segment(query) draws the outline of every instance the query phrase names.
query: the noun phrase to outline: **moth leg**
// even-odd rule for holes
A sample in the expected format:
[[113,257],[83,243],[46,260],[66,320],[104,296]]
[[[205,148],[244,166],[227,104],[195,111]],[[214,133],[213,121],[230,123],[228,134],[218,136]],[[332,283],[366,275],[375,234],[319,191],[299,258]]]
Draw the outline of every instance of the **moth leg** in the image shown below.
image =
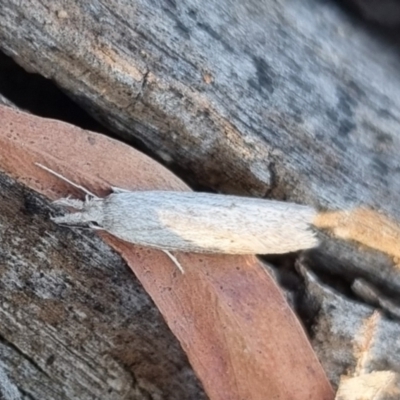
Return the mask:
[[176,258],[176,257],[171,254],[168,250],[162,250],[173,262],[181,272],[183,274],[184,274],[184,270],[180,263],[179,262]]
[[102,227],[98,225],[93,223],[89,223],[88,227],[94,230],[104,230],[104,228],[102,228]]
[[69,207],[70,207],[77,210],[82,210],[84,209],[84,205],[87,200],[86,198],[85,202],[77,199],[73,199],[69,197],[65,197],[67,198],[61,198],[57,200],[54,201],[53,204]]
[[95,230],[104,230],[104,228],[94,223],[88,221],[88,215],[85,211],[83,212],[78,212],[66,214],[62,216],[50,217],[51,221],[52,221],[61,226],[66,226],[73,227],[90,229]]
[[86,212],[77,212],[75,213],[71,213],[61,216],[51,217],[50,219],[57,224],[64,225],[81,225],[88,222],[87,221]]
[[132,192],[129,190],[117,187],[111,186],[111,189],[113,193],[123,193]]

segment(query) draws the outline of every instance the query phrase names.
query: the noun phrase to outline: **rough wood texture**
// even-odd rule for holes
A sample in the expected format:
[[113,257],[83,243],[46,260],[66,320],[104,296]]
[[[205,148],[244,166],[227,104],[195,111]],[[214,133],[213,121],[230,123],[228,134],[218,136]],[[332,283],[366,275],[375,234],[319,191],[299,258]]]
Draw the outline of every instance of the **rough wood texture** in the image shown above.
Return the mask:
[[[186,274],[181,274],[173,263],[162,252],[124,243],[103,233],[104,240],[120,253],[133,270],[164,316],[170,328],[179,340],[210,398],[214,400],[265,399],[332,400],[333,393],[324,373],[300,325],[285,301],[279,289],[254,256],[247,257],[214,255],[177,254]],[[102,136],[87,132],[59,122],[37,118],[5,107],[0,107],[0,168],[27,185],[53,199],[71,194],[80,195],[68,185],[33,164],[39,162],[57,171],[99,195],[109,193],[109,186],[115,186],[135,190],[154,189],[189,190],[183,183],[163,167],[127,146]],[[96,302],[92,304],[89,295],[93,288],[103,295],[100,312],[109,313],[108,302],[117,302],[111,308],[111,315],[115,315],[115,307],[129,307],[116,287],[108,286],[109,277],[96,273],[87,286],[87,302],[95,309],[91,315],[85,307],[83,315],[77,307],[78,324],[69,318],[77,301],[62,297],[64,291],[73,298],[75,289],[71,285],[81,286],[79,274],[57,286],[49,277],[58,276],[64,277],[69,270],[90,274],[91,263],[101,262],[111,251],[97,247],[91,253],[73,256],[78,251],[85,253],[86,247],[72,239],[82,237],[82,243],[94,241],[93,235],[81,232],[74,234],[70,230],[50,224],[46,213],[41,212],[34,220],[22,220],[18,229],[28,236],[27,227],[35,231],[35,245],[27,245],[27,252],[40,261],[49,252],[53,258],[37,268],[45,266],[49,269],[31,279],[27,290],[48,299],[43,293],[47,284],[60,292],[61,300],[53,297],[52,319],[64,318],[69,330],[59,333],[79,338],[81,363],[91,362],[92,368],[122,379],[127,371],[114,367],[108,372],[106,361],[109,353],[118,354],[117,361],[128,359],[133,370],[137,367],[136,350],[124,345],[131,327],[126,319],[130,317],[129,312],[122,320],[125,330],[117,352],[110,343],[105,349],[93,348],[90,333],[80,332],[80,319],[94,329],[98,320]],[[48,348],[44,337],[35,341],[29,337],[23,343],[25,351],[34,359],[47,376],[47,384],[51,390],[52,367],[46,364]],[[9,302],[15,306],[15,281],[19,282],[21,274],[31,275],[30,263],[24,263],[15,271],[12,264],[6,262],[4,269],[11,286],[6,293]],[[3,232],[11,246],[4,250],[9,260],[19,253],[20,240],[13,240],[12,216],[21,206],[17,204],[9,213],[9,229]],[[41,303],[35,306],[23,304],[23,317],[33,323],[37,320],[35,313],[48,317]],[[0,325],[2,335],[12,347],[14,326]],[[93,385],[91,381],[82,381],[80,370],[72,365],[70,380],[77,379],[81,385]],[[101,323],[110,336],[115,337],[114,321],[107,320]],[[47,235],[56,248],[44,248]],[[49,328],[55,341],[61,341],[52,327],[50,319]],[[35,212],[35,196],[31,195],[33,200],[27,204]],[[179,392],[168,394],[171,398],[183,398]],[[13,310],[9,315],[6,307],[2,312],[12,321]],[[85,265],[72,265],[79,256]],[[101,378],[102,388],[113,383]],[[59,360],[60,368],[71,359]],[[155,330],[148,328],[148,334],[159,335]],[[160,388],[160,398],[165,398],[164,388]],[[199,398],[191,392],[186,398]],[[19,341],[13,346],[18,350],[21,345]],[[151,343],[146,348],[159,349]],[[136,387],[128,386],[129,390],[134,391]],[[193,381],[191,390],[197,389]],[[58,230],[65,236],[59,237]],[[182,374],[190,373],[182,369]],[[72,310],[68,308],[71,300]]]
[[[126,139],[139,140],[166,162],[174,163],[192,173],[197,182],[227,192],[246,193],[296,201],[325,209],[350,211],[361,206],[372,214],[366,228],[379,231],[386,227],[375,223],[382,214],[393,224],[399,225],[398,194],[400,190],[400,138],[397,132],[400,119],[400,60],[397,53],[398,42],[395,36],[389,42],[350,17],[335,3],[322,0],[235,1],[231,0],[141,1],[132,3],[120,0],[73,1],[32,0],[29,7],[17,0],[3,0],[0,12],[0,47],[27,69],[49,77],[100,120]],[[385,289],[400,290],[400,273],[393,253],[382,254],[382,249],[368,250],[353,243],[358,239],[350,235],[343,241],[326,240],[319,253],[313,253],[315,266],[345,276],[350,280],[362,276]]]
[[[206,398],[181,349],[141,285],[120,257],[92,233],[57,228],[49,219],[49,214],[54,211],[45,199],[1,174],[0,180],[0,397],[5,400],[28,399],[141,399],[152,398],[181,399]],[[13,385],[18,396],[6,395]]]
[[400,398],[400,353],[397,341],[400,334],[400,323],[389,319],[385,315],[371,307],[352,300],[321,283],[311,271],[300,261],[297,268],[305,278],[308,300],[317,311],[313,316],[313,345],[332,382],[339,386],[336,400],[394,400]]

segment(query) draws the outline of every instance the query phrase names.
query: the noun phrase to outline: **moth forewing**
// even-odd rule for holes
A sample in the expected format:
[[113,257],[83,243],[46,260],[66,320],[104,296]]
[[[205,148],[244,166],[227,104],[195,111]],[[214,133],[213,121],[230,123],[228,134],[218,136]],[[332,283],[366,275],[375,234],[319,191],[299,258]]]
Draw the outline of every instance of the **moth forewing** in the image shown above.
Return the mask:
[[[105,230],[126,241],[139,244],[163,249],[190,252],[235,254],[279,254],[313,247],[318,244],[314,234],[309,228],[316,213],[312,208],[291,203],[224,195],[187,192],[145,191],[143,192],[119,192],[99,200],[103,201],[101,220],[93,221]],[[85,213],[93,215],[92,205],[88,202]]]

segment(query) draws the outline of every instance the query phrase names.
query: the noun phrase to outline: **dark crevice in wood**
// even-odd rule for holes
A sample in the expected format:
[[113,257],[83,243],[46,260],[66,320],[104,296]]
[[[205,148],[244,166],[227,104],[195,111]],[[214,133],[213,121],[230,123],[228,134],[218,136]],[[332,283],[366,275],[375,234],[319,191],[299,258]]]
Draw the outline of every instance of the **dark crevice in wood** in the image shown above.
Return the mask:
[[[374,29],[379,34],[384,34],[390,41],[390,36],[396,33],[400,33],[400,16],[398,12],[400,9],[400,4],[395,11],[392,6],[397,0],[334,0],[347,12],[358,19],[368,29]],[[377,10],[381,11],[378,13],[375,11]]]
[[20,108],[28,111],[36,115],[59,120],[74,124],[82,128],[102,133],[108,134],[111,132],[101,125],[79,106],[66,95],[50,80],[45,78],[39,74],[27,72],[8,56],[0,51],[0,93],[2,94]]

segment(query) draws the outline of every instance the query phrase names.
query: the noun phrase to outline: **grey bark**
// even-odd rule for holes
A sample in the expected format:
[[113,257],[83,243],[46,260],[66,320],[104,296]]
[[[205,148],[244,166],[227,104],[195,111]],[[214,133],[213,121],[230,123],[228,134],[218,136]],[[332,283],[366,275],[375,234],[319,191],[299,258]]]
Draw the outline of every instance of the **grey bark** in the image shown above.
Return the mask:
[[[396,400],[400,394],[400,354],[398,346],[393,339],[400,337],[400,323],[391,320],[375,309],[344,297],[339,293],[323,284],[300,262],[297,267],[305,279],[307,290],[308,300],[319,310],[313,322],[314,329],[313,344],[324,367],[328,372],[331,382],[342,383],[351,378],[365,377],[365,382],[359,382],[351,390],[356,393],[356,387],[361,393],[363,387],[376,386],[376,394],[370,397],[365,395],[357,397],[354,393],[349,392],[343,397],[339,388],[337,400],[358,400],[362,399],[371,400]],[[373,376],[368,376],[375,371],[389,372],[396,376],[394,387],[379,386],[383,382],[374,382]]]
[[48,219],[55,211],[45,199],[0,174],[0,397],[6,400],[23,399],[200,399],[206,398],[182,350],[149,297],[126,264],[93,233],[66,229],[62,230]]

